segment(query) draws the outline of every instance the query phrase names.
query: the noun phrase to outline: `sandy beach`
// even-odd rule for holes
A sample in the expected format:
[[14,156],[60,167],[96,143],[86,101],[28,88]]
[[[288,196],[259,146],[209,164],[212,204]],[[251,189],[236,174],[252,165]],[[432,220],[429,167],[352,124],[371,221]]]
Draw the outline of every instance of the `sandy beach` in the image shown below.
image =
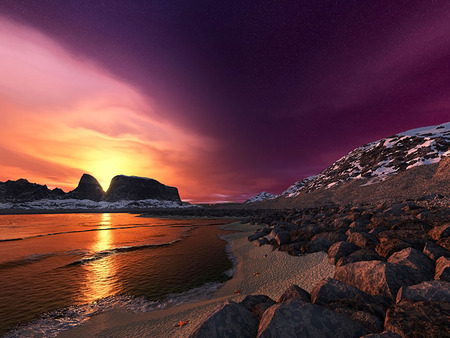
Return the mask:
[[[259,226],[236,223],[232,223],[220,228],[238,231],[225,236],[229,242],[233,253],[237,260],[236,270],[233,278],[228,281],[218,290],[213,299],[205,300],[195,303],[184,304],[176,307],[148,312],[135,313],[115,310],[100,314],[93,317],[83,325],[61,333],[57,337],[142,337],[146,336],[157,337],[186,337],[217,308],[225,301],[229,299],[238,302],[251,294],[264,294],[277,300],[289,285],[295,284],[309,291],[323,278],[333,276],[334,266],[328,263],[327,254],[320,252],[298,257],[290,256],[284,252],[272,251],[272,247],[268,246],[258,247],[248,241],[247,236],[255,231]],[[190,321],[185,325],[179,328],[177,324],[181,321]],[[236,294],[234,290],[241,290],[240,296]]]

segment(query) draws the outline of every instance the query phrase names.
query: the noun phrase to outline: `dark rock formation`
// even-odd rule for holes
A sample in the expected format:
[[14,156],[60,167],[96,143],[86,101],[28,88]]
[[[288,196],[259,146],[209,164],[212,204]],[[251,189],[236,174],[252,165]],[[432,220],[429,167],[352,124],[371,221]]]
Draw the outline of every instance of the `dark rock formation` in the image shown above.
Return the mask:
[[240,305],[244,306],[246,309],[250,311],[260,320],[264,312],[271,306],[275,304],[275,300],[274,302],[270,297],[263,295],[249,295],[244,298],[244,300],[240,302]]
[[436,280],[432,281],[427,281],[416,285],[401,287],[398,293],[396,301],[397,303],[405,299],[417,301],[425,301],[450,302],[450,283],[446,281],[439,281]]
[[403,337],[410,337],[414,338],[423,337],[449,337],[450,307],[450,303],[442,302],[422,301],[402,300],[387,311],[385,323],[385,329],[393,332]]
[[99,201],[103,199],[105,195],[105,193],[103,189],[99,183],[94,177],[86,173],[82,175],[82,176],[76,189],[68,193],[68,198],[81,199],[87,199],[95,201]]
[[450,282],[450,258],[445,257],[441,256],[440,258],[436,260],[435,275],[435,279],[438,280],[442,280]]
[[435,261],[439,258],[443,256],[444,257],[450,258],[450,252],[446,249],[439,245],[433,242],[427,242],[424,247],[423,252],[433,260]]
[[46,185],[40,185],[35,183],[31,183],[25,179],[20,179],[16,181],[9,180],[5,182],[0,182],[0,202],[25,202],[34,201],[42,199],[53,198],[58,198],[62,197],[66,194],[60,189],[49,190]]
[[280,297],[278,301],[278,303],[286,302],[286,301],[294,299],[300,300],[306,302],[311,302],[311,295],[305,290],[296,285],[292,285],[287,289],[285,291]]
[[358,246],[348,242],[343,241],[335,243],[329,248],[328,253],[328,257],[330,261],[331,262],[335,264],[341,257],[347,256],[351,254],[353,252],[359,249]]
[[130,176],[119,175],[114,177],[111,182],[110,186],[105,195],[105,200],[112,202],[122,200],[139,200],[152,199],[174,201],[181,201],[179,196],[178,189],[174,187],[167,186],[155,180],[147,178]]
[[294,299],[271,307],[264,313],[259,326],[258,337],[264,338],[267,337],[343,337],[359,337],[370,332],[358,323],[323,307]]
[[436,241],[442,238],[445,238],[450,236],[450,223],[445,224],[440,226],[437,226],[430,230],[428,233],[432,239],[436,240]]
[[198,326],[190,336],[193,338],[230,337],[247,337],[252,338],[256,336],[258,328],[258,319],[248,310],[243,306],[230,301],[222,306],[211,315],[208,319]]
[[341,257],[336,263],[336,267],[342,266],[347,264],[352,263],[363,261],[382,260],[383,260],[383,258],[377,254],[375,250],[367,248],[357,250],[345,257]]
[[424,278],[427,280],[433,279],[434,273],[434,263],[428,256],[421,252],[413,248],[406,248],[391,255],[387,261],[388,262],[394,264],[398,264],[406,266],[412,268],[411,273],[417,273],[419,275],[418,278]]

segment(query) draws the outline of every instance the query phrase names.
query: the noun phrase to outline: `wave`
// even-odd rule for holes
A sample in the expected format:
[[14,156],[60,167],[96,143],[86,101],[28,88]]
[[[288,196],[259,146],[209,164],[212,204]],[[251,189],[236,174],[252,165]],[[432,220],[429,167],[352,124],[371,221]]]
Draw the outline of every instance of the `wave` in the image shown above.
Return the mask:
[[234,274],[236,270],[238,264],[238,260],[233,251],[232,248],[230,239],[228,239],[227,235],[219,235],[218,238],[227,242],[226,247],[225,247],[228,258],[232,263],[232,268],[224,272],[227,276],[231,278]]
[[112,310],[123,310],[136,313],[167,309],[187,303],[194,303],[213,298],[218,289],[224,284],[222,283],[207,283],[202,286],[182,293],[170,294],[162,301],[150,301],[144,297],[122,296],[113,296],[101,299],[92,303],[69,307],[60,309],[47,313],[30,323],[17,326],[5,334],[4,338],[16,338],[30,336],[55,337],[62,332],[83,324],[93,316],[102,313]]
[[0,263],[0,270],[18,267],[31,264],[47,259],[47,258],[55,256],[55,254],[53,253],[49,253],[45,254],[36,254],[23,258]]
[[68,264],[63,267],[68,267],[82,265],[94,261],[116,254],[135,251],[145,249],[161,247],[168,246],[182,240],[180,238],[167,243],[155,244],[149,244],[134,246],[125,246],[96,252],[89,256],[84,257],[81,259]]

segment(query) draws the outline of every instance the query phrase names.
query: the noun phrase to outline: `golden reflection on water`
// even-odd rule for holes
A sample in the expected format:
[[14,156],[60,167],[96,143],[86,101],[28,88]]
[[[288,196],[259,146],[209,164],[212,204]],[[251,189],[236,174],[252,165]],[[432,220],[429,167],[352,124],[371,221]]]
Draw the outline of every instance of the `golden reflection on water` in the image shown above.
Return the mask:
[[[116,268],[114,264],[113,265],[112,255],[105,254],[105,257],[94,261],[85,265],[87,271],[86,278],[86,291],[84,295],[81,295],[84,301],[91,302],[95,300],[109,296],[113,293],[113,283],[115,283],[114,274],[115,276]],[[111,214],[105,213],[101,215],[98,229],[104,229],[96,232],[97,236],[96,241],[92,246],[92,255],[98,255],[99,252],[103,252],[113,248],[112,244],[113,242],[114,231],[107,229],[111,227]]]

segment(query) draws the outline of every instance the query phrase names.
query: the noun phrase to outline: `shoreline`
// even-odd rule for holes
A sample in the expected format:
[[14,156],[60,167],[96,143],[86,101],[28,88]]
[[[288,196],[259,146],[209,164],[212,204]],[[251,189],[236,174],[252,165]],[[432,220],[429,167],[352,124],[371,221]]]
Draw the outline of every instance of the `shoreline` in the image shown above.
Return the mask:
[[[57,337],[73,337],[88,336],[111,337],[140,337],[144,336],[161,337],[167,336],[176,337],[187,337],[217,308],[225,301],[229,299],[236,302],[243,300],[247,294],[265,294],[276,300],[290,285],[296,284],[309,292],[320,279],[334,275],[334,266],[329,264],[326,253],[320,252],[297,257],[291,256],[284,252],[273,251],[271,246],[257,247],[247,240],[247,236],[255,231],[260,226],[237,223],[230,223],[219,228],[234,232],[223,236],[231,250],[237,262],[233,277],[225,283],[215,294],[212,299],[208,299],[193,303],[187,303],[166,309],[135,313],[122,310],[113,310],[93,316],[84,324],[60,333]],[[190,321],[180,328],[175,325],[181,321]],[[236,294],[234,290],[242,290],[240,295]]]

